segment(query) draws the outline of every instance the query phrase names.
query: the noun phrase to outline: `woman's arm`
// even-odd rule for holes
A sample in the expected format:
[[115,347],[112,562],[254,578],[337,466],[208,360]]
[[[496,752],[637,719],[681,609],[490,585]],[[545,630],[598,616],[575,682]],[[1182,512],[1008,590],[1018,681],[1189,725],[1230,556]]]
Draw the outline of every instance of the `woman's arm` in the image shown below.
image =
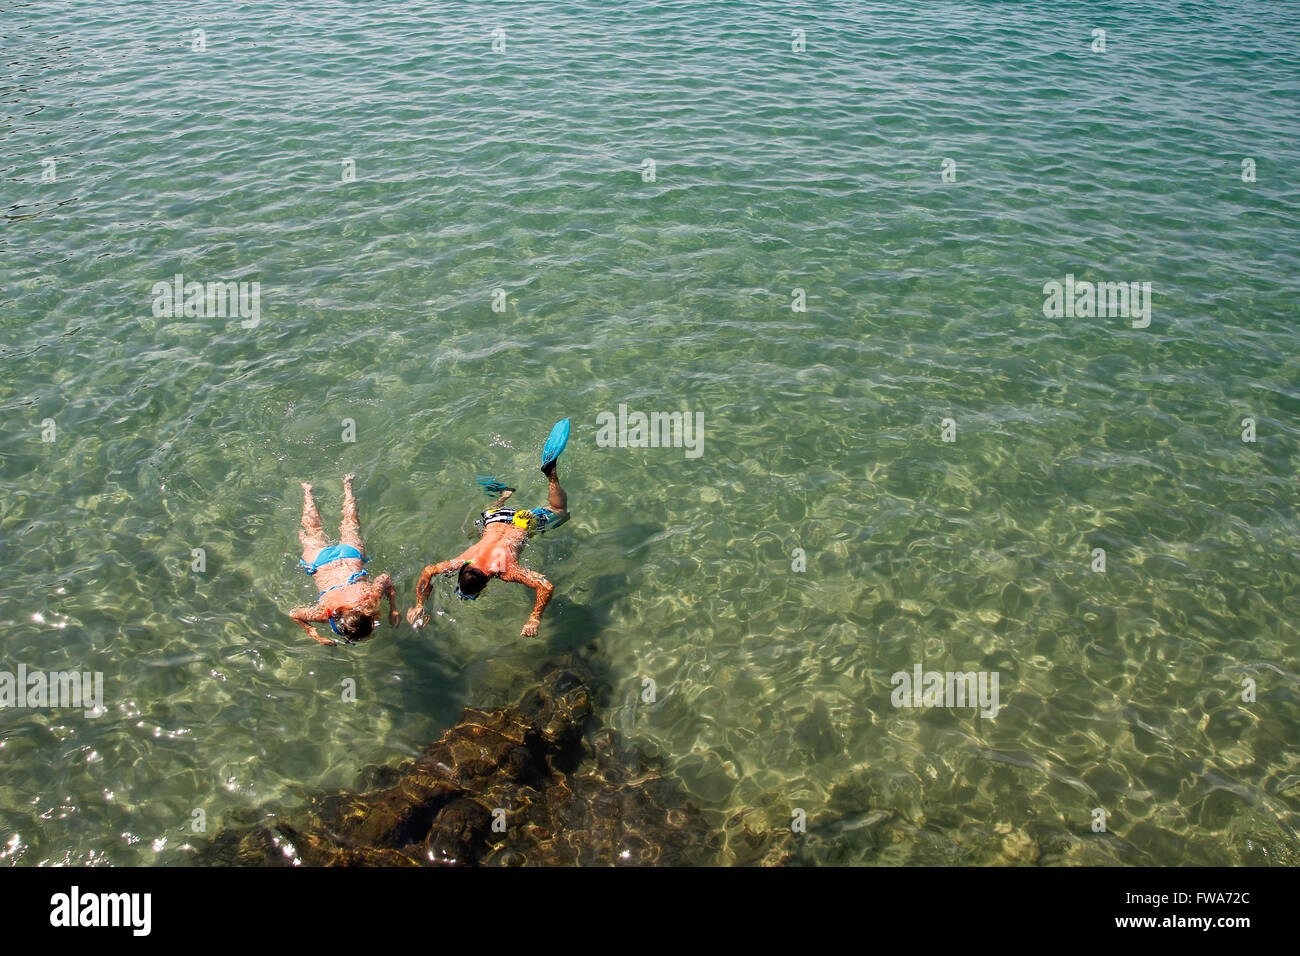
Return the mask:
[[329,620],[329,613],[316,606],[310,607],[299,606],[292,609],[289,613],[290,617],[302,627],[312,639],[326,646],[336,646],[336,641],[323,638],[318,634],[312,624],[314,622],[321,622]]
[[382,595],[387,598],[390,610],[389,615],[389,625],[395,629],[399,627],[401,618],[397,609],[397,603],[396,592],[391,577],[385,573],[378,578],[375,583],[380,590]]

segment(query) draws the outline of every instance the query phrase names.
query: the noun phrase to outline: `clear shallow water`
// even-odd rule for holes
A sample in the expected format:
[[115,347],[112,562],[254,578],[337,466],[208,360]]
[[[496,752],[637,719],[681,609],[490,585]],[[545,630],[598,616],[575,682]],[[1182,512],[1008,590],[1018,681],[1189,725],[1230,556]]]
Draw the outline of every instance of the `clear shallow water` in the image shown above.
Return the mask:
[[[752,4],[199,3],[40,3],[9,6],[2,22],[0,293],[0,612],[4,668],[103,670],[108,713],[0,710],[0,851],[7,862],[149,864],[180,844],[195,807],[216,827],[240,810],[289,805],[319,786],[350,786],[364,765],[400,760],[440,733],[464,705],[503,703],[543,658],[579,652],[607,682],[602,719],[675,774],[721,825],[787,826],[793,806],[809,812],[802,860],[853,863],[1295,863],[1300,832],[1297,462],[1299,4]],[[393,573],[405,605],[423,564],[459,552],[475,474],[507,474],[541,502],[535,455],[550,423],[568,415],[576,428],[561,468],[576,517],[527,554],[559,587],[538,641],[518,638],[531,592],[496,585],[468,610],[439,588],[430,631],[387,633],[358,650],[317,648],[282,613],[314,593],[296,568],[299,480],[313,480],[327,525],[337,524],[340,474],[355,469],[371,567]],[[893,708],[889,675],[915,666],[1000,672],[1001,713]],[[263,322],[152,316],[150,287],[180,271],[193,280],[259,280]],[[1151,327],[1116,318],[1044,319],[1042,284],[1066,277],[1153,283]],[[595,416],[618,408],[705,413],[705,453],[597,446]],[[1091,833],[1094,807],[1108,810],[1109,834]],[[1106,54],[1089,51],[1092,28],[1108,29]],[[1107,573],[1088,571],[1093,547],[1107,549]],[[207,549],[207,573],[189,571],[193,547]],[[1256,703],[1237,699],[1245,677],[1259,682]],[[1239,440],[1245,416],[1257,420],[1258,443]],[[957,421],[957,442],[940,441],[942,418]],[[43,158],[56,158],[58,180],[41,183]],[[346,678],[357,681],[358,703],[339,702]],[[639,701],[645,677],[657,682],[657,703]],[[808,312],[790,311],[793,288],[805,289]],[[206,30],[207,52],[190,51],[192,29]]]

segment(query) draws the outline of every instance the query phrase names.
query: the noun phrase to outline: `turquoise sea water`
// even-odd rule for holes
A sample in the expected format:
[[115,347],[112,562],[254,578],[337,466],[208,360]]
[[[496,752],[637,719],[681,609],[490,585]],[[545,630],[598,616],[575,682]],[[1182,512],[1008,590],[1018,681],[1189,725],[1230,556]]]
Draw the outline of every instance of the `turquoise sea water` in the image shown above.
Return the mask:
[[[579,653],[604,681],[602,720],[675,776],[722,827],[788,827],[796,807],[808,813],[799,859],[809,863],[1296,864],[1300,837],[1300,548],[1295,479],[1300,454],[1299,3],[319,3],[95,2],[6,3],[0,13],[0,580],[1,669],[103,671],[106,714],[44,708],[0,710],[0,859],[15,864],[169,861],[201,808],[212,828],[414,754],[469,706],[505,703],[543,660]],[[327,525],[337,526],[341,474],[355,470],[367,548],[409,605],[420,568],[461,551],[477,473],[505,475],[529,505],[544,500],[536,453],[552,421],[568,416],[575,429],[560,469],[575,518],[526,553],[558,586],[538,639],[519,638],[532,592],[497,583],[472,607],[436,590],[434,624],[418,636],[405,627],[355,649],[317,647],[283,613],[315,594],[296,565],[299,481],[313,481]],[[1001,710],[894,708],[890,675],[915,668],[999,673]],[[180,272],[187,280],[260,282],[260,320],[153,315],[151,288]],[[1119,317],[1045,317],[1043,284],[1067,279],[1152,283],[1150,327]],[[598,445],[597,415],[631,411],[703,413],[704,452]]]

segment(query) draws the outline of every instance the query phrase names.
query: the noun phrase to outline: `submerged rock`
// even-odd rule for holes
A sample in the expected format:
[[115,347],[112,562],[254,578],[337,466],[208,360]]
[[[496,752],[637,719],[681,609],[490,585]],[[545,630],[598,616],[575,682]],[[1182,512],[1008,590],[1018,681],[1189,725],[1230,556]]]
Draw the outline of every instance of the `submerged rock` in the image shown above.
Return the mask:
[[191,861],[203,865],[371,865],[402,866],[433,865],[716,864],[723,841],[702,812],[689,803],[679,785],[630,758],[617,754],[613,735],[603,732],[587,736],[593,711],[587,679],[572,668],[552,670],[515,705],[492,711],[467,709],[460,720],[416,759],[396,767],[370,768],[370,790],[325,792],[283,822],[221,831],[195,851]]

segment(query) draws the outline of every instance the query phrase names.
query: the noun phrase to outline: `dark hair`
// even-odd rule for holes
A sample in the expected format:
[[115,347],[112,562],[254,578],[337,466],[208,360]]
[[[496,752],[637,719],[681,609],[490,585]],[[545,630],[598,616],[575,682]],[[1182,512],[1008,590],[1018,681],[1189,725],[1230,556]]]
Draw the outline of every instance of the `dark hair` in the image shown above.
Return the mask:
[[368,614],[355,610],[345,612],[334,620],[341,635],[353,641],[363,640],[372,634],[374,625],[373,618]]
[[469,564],[464,564],[460,570],[458,576],[458,585],[461,592],[470,596],[480,593],[489,581],[489,577],[477,568]]

